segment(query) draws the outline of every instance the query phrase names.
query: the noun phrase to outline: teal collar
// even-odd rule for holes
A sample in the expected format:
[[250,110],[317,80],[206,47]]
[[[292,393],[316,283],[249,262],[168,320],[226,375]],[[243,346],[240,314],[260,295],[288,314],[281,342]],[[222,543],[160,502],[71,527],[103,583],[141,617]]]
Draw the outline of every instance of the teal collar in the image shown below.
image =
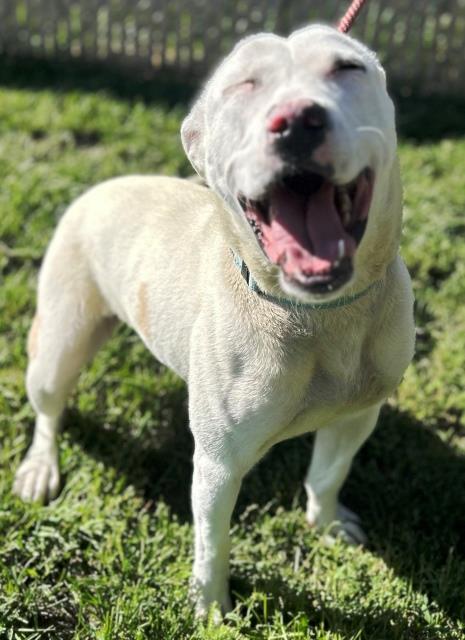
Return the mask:
[[235,265],[240,271],[250,290],[255,292],[263,298],[280,306],[290,308],[303,308],[315,310],[320,310],[344,307],[349,305],[368,294],[375,286],[379,285],[381,281],[377,280],[361,291],[350,295],[341,297],[327,302],[315,303],[304,303],[277,297],[262,291],[251,274],[246,264],[239,255],[232,251]]

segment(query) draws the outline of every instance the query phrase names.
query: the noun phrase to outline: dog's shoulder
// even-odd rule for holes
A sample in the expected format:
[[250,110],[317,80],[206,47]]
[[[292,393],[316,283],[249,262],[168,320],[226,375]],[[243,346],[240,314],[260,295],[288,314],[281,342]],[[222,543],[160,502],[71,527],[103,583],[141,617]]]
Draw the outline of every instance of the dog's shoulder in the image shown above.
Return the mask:
[[415,341],[415,328],[413,312],[414,299],[410,277],[402,259],[398,256],[387,271],[385,291],[373,334],[369,340],[367,353],[370,360],[375,368],[386,382],[389,387],[395,388],[413,357]]

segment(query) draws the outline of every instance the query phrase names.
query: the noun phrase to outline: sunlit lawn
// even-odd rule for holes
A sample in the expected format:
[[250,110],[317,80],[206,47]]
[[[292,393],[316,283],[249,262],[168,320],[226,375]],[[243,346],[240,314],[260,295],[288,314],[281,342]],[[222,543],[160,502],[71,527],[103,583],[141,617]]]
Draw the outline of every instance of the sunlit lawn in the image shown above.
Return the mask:
[[[30,440],[33,417],[24,392],[25,340],[33,312],[36,278],[41,256],[66,204],[89,186],[111,176],[134,172],[190,173],[177,134],[187,104],[172,108],[162,96],[107,89],[96,90],[98,80],[60,87],[54,75],[48,88],[26,77],[23,87],[15,86],[12,73],[0,72],[0,425],[1,440],[0,506],[0,638],[167,640],[222,638],[353,640],[459,639],[465,637],[465,435],[462,418],[465,407],[465,188],[464,184],[465,140],[459,133],[427,143],[428,134],[401,140],[400,151],[405,187],[405,231],[401,248],[413,276],[417,300],[418,352],[397,394],[384,410],[378,429],[358,457],[345,491],[345,500],[362,515],[371,543],[365,551],[338,544],[326,548],[304,522],[302,478],[311,452],[311,436],[279,445],[246,479],[233,522],[232,589],[238,605],[227,626],[218,629],[195,623],[187,589],[193,545],[189,498],[192,444],[187,427],[184,386],[174,375],[152,360],[135,335],[122,327],[81,378],[65,420],[60,455],[65,484],[60,497],[49,507],[26,506],[10,495],[13,474]],[[430,112],[436,125],[452,117],[437,108]],[[405,111],[400,117],[404,134],[414,130]]]

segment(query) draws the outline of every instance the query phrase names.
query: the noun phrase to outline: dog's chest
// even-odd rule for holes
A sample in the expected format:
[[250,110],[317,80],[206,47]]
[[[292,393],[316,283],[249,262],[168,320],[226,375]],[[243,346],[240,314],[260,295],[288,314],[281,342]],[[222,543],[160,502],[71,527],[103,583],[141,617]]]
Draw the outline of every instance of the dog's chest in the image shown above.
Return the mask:
[[368,332],[360,327],[352,325],[341,326],[338,331],[324,336],[315,342],[310,357],[313,362],[311,373],[306,383],[302,409],[306,413],[316,413],[322,421],[326,415],[329,419],[336,413],[350,409],[357,409],[371,405],[384,399],[392,389],[392,381],[385,375],[383,363],[378,361],[373,348],[373,341]]
[[[301,390],[300,400],[289,415],[289,420],[284,428],[272,439],[274,443],[321,428],[332,423],[341,416],[351,412],[356,412],[364,408],[382,401],[393,388],[374,357],[367,338],[356,331],[352,334],[346,331],[342,336],[328,336],[324,339],[316,341],[308,350],[303,349],[301,355],[307,362],[309,366],[304,378],[299,378],[295,369],[289,371],[283,384],[288,391],[287,396],[294,386],[299,386]],[[301,375],[304,370],[299,366]]]
[[373,359],[368,340],[355,339],[351,340],[347,338],[343,340],[336,340],[329,349],[323,348],[315,359],[315,367],[307,388],[306,401],[307,406],[318,404],[331,407],[362,406],[367,406],[381,399],[385,393],[384,377],[380,368]]

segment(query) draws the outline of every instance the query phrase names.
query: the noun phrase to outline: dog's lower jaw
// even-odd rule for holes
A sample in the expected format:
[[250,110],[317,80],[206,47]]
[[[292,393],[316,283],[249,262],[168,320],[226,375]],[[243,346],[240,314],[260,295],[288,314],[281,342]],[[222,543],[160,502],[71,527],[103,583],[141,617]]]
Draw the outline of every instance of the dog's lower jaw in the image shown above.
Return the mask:
[[319,291],[315,291],[315,287],[311,288],[301,284],[297,281],[288,279],[281,271],[279,277],[279,283],[283,293],[283,297],[289,297],[299,303],[319,304],[325,302],[330,302],[345,295],[345,291],[353,284],[354,277],[352,272],[347,280],[342,282],[336,282],[334,286],[329,281],[325,286],[321,286]]

